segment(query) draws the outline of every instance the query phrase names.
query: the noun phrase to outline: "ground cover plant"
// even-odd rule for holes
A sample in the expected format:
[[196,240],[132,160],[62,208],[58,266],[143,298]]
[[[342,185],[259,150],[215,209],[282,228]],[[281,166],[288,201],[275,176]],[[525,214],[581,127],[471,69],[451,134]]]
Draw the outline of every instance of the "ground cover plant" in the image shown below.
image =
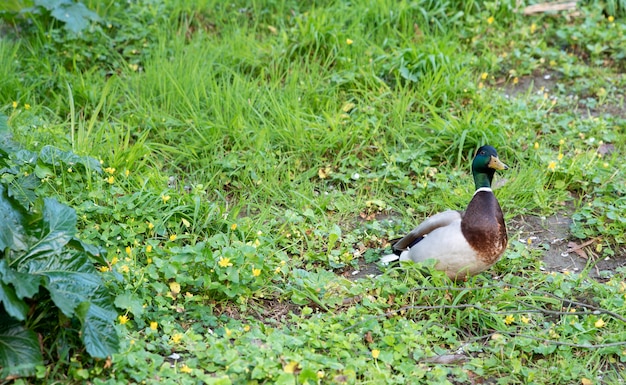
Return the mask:
[[[624,62],[626,24],[622,2],[579,2],[573,10],[527,14],[520,2],[393,1],[351,2],[252,1],[109,0],[105,1],[10,1],[0,7],[0,205],[2,222],[0,272],[0,375],[16,383],[207,383],[211,384],[440,383],[623,383],[626,358],[626,197],[626,179],[623,164],[626,120]],[[511,169],[497,176],[495,191],[507,219],[510,244],[501,261],[488,271],[463,282],[453,282],[427,264],[384,267],[375,263],[390,243],[431,213],[465,207],[473,192],[469,163],[478,145],[491,143]],[[69,218],[58,235],[66,241],[49,253],[93,284],[90,292],[66,302],[55,296],[49,276],[24,264],[58,217]],[[26,352],[14,350],[16,333],[25,337]]]

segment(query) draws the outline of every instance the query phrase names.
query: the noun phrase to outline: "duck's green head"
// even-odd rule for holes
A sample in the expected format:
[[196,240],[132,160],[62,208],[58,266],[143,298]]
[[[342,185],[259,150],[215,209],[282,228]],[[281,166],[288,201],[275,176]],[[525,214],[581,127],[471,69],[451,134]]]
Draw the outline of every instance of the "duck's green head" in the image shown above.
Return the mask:
[[496,170],[504,170],[509,168],[498,158],[497,152],[494,147],[487,145],[478,148],[472,164],[472,173],[475,181],[476,189],[483,187],[491,187],[491,183]]

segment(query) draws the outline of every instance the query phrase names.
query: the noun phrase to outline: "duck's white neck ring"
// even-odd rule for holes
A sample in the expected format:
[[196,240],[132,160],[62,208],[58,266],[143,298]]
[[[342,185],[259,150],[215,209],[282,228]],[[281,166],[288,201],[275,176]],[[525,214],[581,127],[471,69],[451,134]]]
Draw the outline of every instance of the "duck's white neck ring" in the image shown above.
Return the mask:
[[483,191],[486,192],[491,192],[491,193],[493,192],[491,188],[489,187],[481,187],[477,189],[474,194],[475,195],[479,192]]

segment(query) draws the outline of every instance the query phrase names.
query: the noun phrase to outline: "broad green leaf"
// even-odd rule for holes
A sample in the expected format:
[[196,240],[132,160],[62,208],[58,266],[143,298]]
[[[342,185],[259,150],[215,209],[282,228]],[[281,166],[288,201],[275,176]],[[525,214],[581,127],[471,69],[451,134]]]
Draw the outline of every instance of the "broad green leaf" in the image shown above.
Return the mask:
[[34,5],[43,7],[50,11],[62,6],[71,4],[72,0],[35,0]]
[[25,214],[24,210],[11,199],[7,196],[5,187],[0,184],[0,250],[4,250],[8,248],[15,251],[22,251],[27,249],[25,230],[23,225]]
[[37,178],[33,173],[25,177],[16,178],[8,187],[8,195],[17,200],[24,209],[29,209],[34,202],[36,201],[37,197],[35,190],[41,183],[39,178]]
[[74,237],[76,230],[76,212],[71,208],[62,204],[51,198],[45,198],[44,201],[42,222],[38,231],[32,233],[40,239],[29,249],[28,256],[32,256],[49,251],[59,251]]
[[15,291],[16,296],[20,299],[31,298],[39,291],[39,287],[41,283],[41,277],[36,275],[29,274],[16,271],[10,268],[5,258],[0,261],[0,281],[6,284],[11,284]]
[[80,156],[71,151],[63,151],[53,146],[47,145],[40,151],[39,158],[40,161],[48,165],[57,166],[65,165],[69,166],[82,165],[87,169],[101,172],[101,165],[96,159],[86,156]]
[[45,277],[44,284],[56,306],[68,317],[74,316],[75,309],[82,303],[90,301],[102,283],[100,277],[84,253],[69,249],[59,253],[47,252],[26,260],[24,265],[29,273]]
[[63,165],[63,164],[72,166],[80,162],[81,157],[74,153],[70,151],[63,151],[53,146],[47,145],[42,148],[39,155],[39,159],[44,163],[48,165],[57,166]]
[[49,271],[42,274],[49,279],[46,286],[55,305],[57,305],[66,316],[71,317],[74,315],[74,309],[81,303],[88,300],[94,293],[101,283],[100,279],[95,273],[88,273],[68,271],[61,271],[59,272]]
[[30,376],[34,374],[36,365],[43,365],[43,358],[40,351],[37,335],[34,332],[27,329],[20,323],[13,320],[9,317],[0,308],[0,379],[6,378],[10,376]]
[[0,304],[2,304],[7,313],[12,317],[16,319],[21,321],[25,320],[28,312],[28,307],[26,303],[18,298],[13,287],[0,281]]
[[105,358],[115,353],[119,350],[119,339],[114,324],[117,314],[113,307],[107,293],[102,288],[96,297],[95,296],[90,304],[84,303],[77,309],[77,314],[82,323],[81,336],[83,342],[88,352],[92,357]]
[[54,9],[51,13],[53,17],[61,21],[65,22],[65,28],[71,32],[78,33],[87,28],[91,21],[99,21],[100,19],[96,13],[90,10],[82,3],[72,3],[72,4]]
[[86,252],[93,262],[98,263],[96,264],[106,265],[107,261],[105,257],[106,250],[101,247],[86,243],[81,240],[77,238],[73,238],[67,245],[77,250]]

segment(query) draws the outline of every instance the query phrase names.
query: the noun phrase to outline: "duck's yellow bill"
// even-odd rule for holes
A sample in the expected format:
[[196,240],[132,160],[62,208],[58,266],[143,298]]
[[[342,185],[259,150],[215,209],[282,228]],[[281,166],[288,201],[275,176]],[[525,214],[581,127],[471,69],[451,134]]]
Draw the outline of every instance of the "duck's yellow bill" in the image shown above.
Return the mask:
[[488,165],[490,168],[498,170],[505,170],[509,167],[505,164],[498,158],[494,156],[491,156]]

